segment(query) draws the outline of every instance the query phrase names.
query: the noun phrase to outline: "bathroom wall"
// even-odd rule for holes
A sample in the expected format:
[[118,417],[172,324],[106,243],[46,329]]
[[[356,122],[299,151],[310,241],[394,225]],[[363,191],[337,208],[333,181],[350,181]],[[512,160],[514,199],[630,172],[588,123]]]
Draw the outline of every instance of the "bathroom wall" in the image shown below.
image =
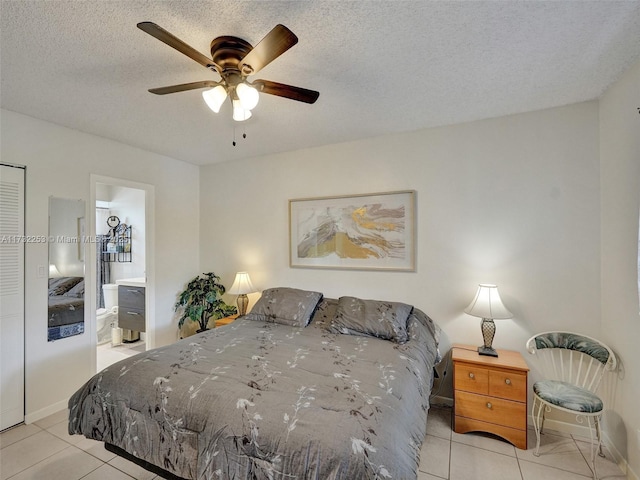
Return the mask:
[[[114,283],[117,279],[145,277],[145,192],[142,190],[112,185],[98,184],[96,190],[96,200],[108,203],[109,215],[118,215],[120,222],[132,226],[132,235],[131,262],[111,262],[111,282]],[[106,223],[99,221],[97,215],[96,230],[98,234],[107,233],[109,229]]]

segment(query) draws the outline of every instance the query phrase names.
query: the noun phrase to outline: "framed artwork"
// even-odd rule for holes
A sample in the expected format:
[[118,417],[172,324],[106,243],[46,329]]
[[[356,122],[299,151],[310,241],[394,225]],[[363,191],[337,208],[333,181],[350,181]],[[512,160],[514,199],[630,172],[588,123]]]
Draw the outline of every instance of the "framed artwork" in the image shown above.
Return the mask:
[[415,190],[383,193],[298,199],[289,200],[290,267],[408,271],[415,271],[416,259]]

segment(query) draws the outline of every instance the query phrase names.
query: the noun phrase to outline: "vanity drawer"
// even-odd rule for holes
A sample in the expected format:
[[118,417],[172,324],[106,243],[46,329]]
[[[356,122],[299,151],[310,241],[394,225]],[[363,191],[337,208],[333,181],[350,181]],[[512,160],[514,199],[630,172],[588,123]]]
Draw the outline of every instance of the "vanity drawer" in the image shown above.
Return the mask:
[[118,304],[120,309],[125,308],[136,309],[141,310],[144,315],[145,305],[145,287],[121,285],[118,288]]
[[522,430],[526,430],[526,404],[467,392],[455,391],[455,415],[493,424],[501,425]]
[[118,311],[118,325],[120,328],[132,330],[141,332],[145,332],[145,315],[144,310],[119,306]]

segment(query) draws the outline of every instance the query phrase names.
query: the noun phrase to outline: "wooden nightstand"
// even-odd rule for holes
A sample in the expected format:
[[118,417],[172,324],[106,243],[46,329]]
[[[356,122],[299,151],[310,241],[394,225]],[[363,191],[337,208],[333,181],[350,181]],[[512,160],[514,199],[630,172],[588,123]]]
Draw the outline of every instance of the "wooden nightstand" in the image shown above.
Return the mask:
[[232,323],[234,321],[240,316],[239,314],[235,314],[221,319],[215,320],[215,328]]
[[452,358],[454,366],[454,432],[465,433],[472,431],[488,432],[500,436],[522,450],[527,448],[527,384],[529,368],[519,352],[504,350],[498,350],[499,357],[484,356],[477,354],[477,347],[464,345],[452,345]]

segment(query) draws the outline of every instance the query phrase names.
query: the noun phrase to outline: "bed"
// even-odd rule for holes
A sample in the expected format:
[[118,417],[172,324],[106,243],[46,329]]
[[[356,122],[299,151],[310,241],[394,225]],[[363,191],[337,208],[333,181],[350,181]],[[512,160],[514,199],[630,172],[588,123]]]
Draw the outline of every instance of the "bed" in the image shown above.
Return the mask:
[[69,336],[84,333],[84,277],[58,277],[60,278],[49,278],[48,299],[48,340],[51,341]]
[[206,479],[415,479],[426,423],[434,364],[438,361],[436,325],[421,311],[403,304],[352,298],[328,299],[318,293],[286,288],[267,289],[249,314],[232,323],[126,359],[96,374],[69,399],[69,432],[104,442],[107,448],[166,478],[195,480]]

